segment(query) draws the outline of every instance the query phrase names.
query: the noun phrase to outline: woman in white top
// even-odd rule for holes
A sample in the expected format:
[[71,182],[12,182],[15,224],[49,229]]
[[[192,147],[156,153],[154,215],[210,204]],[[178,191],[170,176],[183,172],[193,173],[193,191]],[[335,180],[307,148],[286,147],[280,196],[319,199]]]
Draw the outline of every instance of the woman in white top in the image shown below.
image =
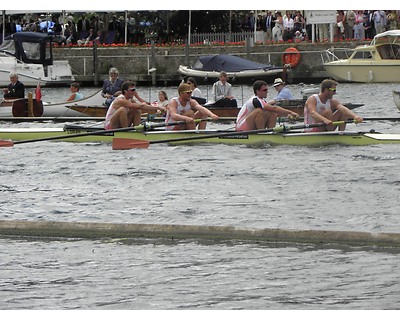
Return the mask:
[[202,94],[200,89],[199,89],[196,81],[193,77],[189,77],[186,81],[186,83],[190,85],[193,91],[192,93],[192,97],[197,97],[202,98]]

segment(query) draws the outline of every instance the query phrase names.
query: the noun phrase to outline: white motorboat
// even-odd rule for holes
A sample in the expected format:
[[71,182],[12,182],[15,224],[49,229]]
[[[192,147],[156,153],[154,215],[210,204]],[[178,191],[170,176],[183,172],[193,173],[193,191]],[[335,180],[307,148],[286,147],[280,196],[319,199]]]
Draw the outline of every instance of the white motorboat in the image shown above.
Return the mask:
[[383,83],[400,82],[400,30],[390,30],[376,35],[369,45],[364,45],[358,46],[354,49],[349,57],[345,59],[341,59],[336,55],[341,49],[328,49],[322,57],[323,65],[326,70],[335,80],[348,82],[371,83]]
[[[35,104],[34,117],[88,117],[88,115],[83,112],[79,112],[71,108],[74,107],[79,107],[84,109],[96,106],[102,106],[104,99],[101,95],[102,89],[93,94],[80,100],[55,103],[48,103],[44,102],[38,106]],[[28,117],[28,99],[17,99],[15,100],[3,100],[0,104],[0,117]]]
[[20,81],[26,86],[35,86],[39,83],[44,86],[63,84],[68,84],[75,81],[69,64],[67,60],[53,61],[52,48],[51,42],[54,37],[45,33],[33,32],[17,32],[6,38],[0,47],[0,86],[7,86],[10,82],[9,76],[11,71],[18,73]]

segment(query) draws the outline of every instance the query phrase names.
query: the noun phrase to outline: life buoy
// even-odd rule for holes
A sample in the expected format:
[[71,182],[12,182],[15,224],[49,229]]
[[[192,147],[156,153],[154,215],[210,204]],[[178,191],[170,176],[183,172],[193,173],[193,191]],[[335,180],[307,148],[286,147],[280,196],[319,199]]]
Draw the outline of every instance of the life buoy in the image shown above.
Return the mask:
[[301,56],[300,52],[295,48],[294,47],[290,47],[286,49],[285,49],[283,54],[282,59],[284,65],[290,65],[291,68],[293,68],[297,66],[300,62]]

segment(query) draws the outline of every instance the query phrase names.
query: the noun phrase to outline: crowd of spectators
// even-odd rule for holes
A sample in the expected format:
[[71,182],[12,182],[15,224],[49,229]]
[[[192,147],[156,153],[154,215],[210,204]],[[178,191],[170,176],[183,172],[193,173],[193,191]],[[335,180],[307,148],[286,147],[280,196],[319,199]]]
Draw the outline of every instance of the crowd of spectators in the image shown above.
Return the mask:
[[[160,30],[165,29],[161,25],[161,21],[137,21],[132,13],[128,13],[127,18],[123,15],[118,16],[114,14],[104,13],[88,13],[78,15],[66,14],[68,15],[55,14],[46,16],[42,15],[9,16],[6,21],[5,28],[6,35],[22,31],[46,32],[55,36],[56,42],[61,45],[90,45],[95,42],[103,44],[124,43],[124,42],[142,44],[146,42],[145,34],[154,33],[160,42]],[[250,32],[255,30],[263,32],[263,42],[270,42],[293,41],[297,42],[311,40],[312,36],[312,25],[308,23],[303,11],[295,10],[288,10],[284,12],[267,10],[262,13],[256,13],[252,11],[238,15],[232,14],[230,32]],[[372,39],[375,34],[388,30],[399,28],[400,11],[392,10],[337,10],[336,21],[332,21],[333,25],[333,37],[336,42],[345,39]],[[315,41],[328,41],[331,37],[329,23],[315,25]],[[3,23],[0,27],[2,33]]]
[[[296,41],[311,40],[312,36],[312,24],[307,23],[307,20],[302,11],[296,10],[288,10],[284,12],[278,11],[267,11],[256,16],[254,11],[250,11],[241,21],[234,26],[235,30],[250,31],[264,31],[265,41]],[[337,10],[336,15],[336,21],[332,21],[333,27],[333,39],[336,41],[347,39],[356,39],[358,40],[371,39],[378,33],[388,30],[398,29],[400,25],[400,11],[392,10]],[[330,39],[330,30],[329,23],[324,24],[315,24],[315,41],[325,41]]]
[[[144,38],[150,24],[140,22],[136,23],[136,19],[128,12],[126,20],[124,15],[117,16],[104,13],[99,14],[95,13],[88,13],[77,16],[71,14],[64,16],[60,14],[46,15],[34,15],[27,14],[21,17],[11,16],[8,17],[5,24],[5,34],[9,35],[14,33],[23,31],[42,32],[54,35],[57,42],[61,45],[87,45],[96,42],[104,44],[121,43],[125,43],[125,26],[127,26],[127,42],[144,44]],[[3,24],[1,23],[0,28],[0,32],[3,33]]]

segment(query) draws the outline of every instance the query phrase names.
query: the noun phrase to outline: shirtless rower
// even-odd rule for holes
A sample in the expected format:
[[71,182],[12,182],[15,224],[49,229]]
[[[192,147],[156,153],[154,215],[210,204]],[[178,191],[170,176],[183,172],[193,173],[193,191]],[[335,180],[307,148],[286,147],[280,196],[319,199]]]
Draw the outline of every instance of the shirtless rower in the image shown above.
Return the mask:
[[159,106],[154,106],[150,105],[145,102],[138,103],[133,99],[134,95],[134,91],[136,90],[135,85],[132,81],[125,81],[121,86],[121,94],[113,100],[107,112],[105,120],[105,129],[109,129],[124,128],[130,126],[136,126],[140,124],[142,112],[151,112],[164,111],[166,108]]
[[[216,121],[219,117],[215,114],[205,107],[201,106],[196,100],[191,98],[192,90],[191,86],[186,83],[181,83],[178,88],[178,92],[179,96],[172,98],[168,105],[168,108],[165,123],[170,123],[176,121],[184,121],[187,123],[183,125],[168,126],[165,130],[192,130],[196,128],[196,124],[195,119],[201,119],[205,120],[209,117]],[[201,121],[198,125],[198,129],[206,129],[206,121]]]
[[[332,98],[336,94],[337,82],[330,79],[326,79],[321,82],[320,93],[310,96],[305,103],[304,112],[304,124],[324,123],[328,126],[322,127],[317,127],[304,130],[310,132],[333,131],[337,128],[331,124],[336,121],[345,121],[349,118],[353,118],[357,124],[363,122],[363,118],[359,116],[343,105],[336,99]],[[347,123],[339,124],[339,131],[344,131]]]

